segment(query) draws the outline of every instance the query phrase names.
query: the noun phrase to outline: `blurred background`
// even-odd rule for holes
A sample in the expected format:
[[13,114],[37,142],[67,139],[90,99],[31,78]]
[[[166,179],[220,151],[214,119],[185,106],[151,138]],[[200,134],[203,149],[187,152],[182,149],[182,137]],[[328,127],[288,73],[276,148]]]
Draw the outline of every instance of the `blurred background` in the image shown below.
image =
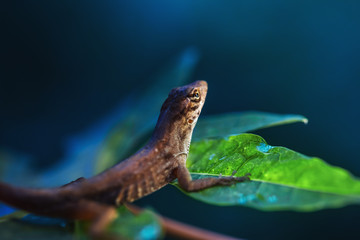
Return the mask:
[[[1,34],[0,43],[0,148],[19,152],[31,157],[30,167],[46,169],[64,157],[64,141],[70,136],[84,131],[110,112],[129,94],[151,87],[156,87],[151,79],[168,62],[190,46],[195,47],[200,55],[200,60],[193,73],[192,80],[202,79],[208,81],[209,92],[202,115],[249,110],[259,110],[277,113],[289,113],[302,114],[310,120],[308,125],[298,124],[256,131],[270,144],[284,146],[310,156],[317,156],[332,164],[347,169],[355,175],[360,176],[359,142],[360,94],[360,1],[308,1],[294,2],[282,0],[264,1],[187,1],[155,1],[9,1],[0,5]],[[165,216],[228,235],[250,239],[298,239],[359,237],[360,206],[352,206],[309,213],[291,212],[264,212],[244,207],[216,207],[192,200],[170,186],[139,201],[139,205],[152,207]]]

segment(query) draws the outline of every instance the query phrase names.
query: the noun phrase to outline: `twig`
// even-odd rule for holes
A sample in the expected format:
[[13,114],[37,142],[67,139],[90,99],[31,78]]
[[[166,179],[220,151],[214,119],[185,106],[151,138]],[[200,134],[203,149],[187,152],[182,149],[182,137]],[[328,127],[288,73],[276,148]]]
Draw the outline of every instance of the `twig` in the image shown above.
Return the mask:
[[[162,216],[158,214],[156,214],[159,219],[162,226],[166,234],[182,239],[196,239],[201,240],[199,239],[214,240],[241,240],[241,239],[228,236],[217,233],[202,229],[189,225],[170,219]],[[126,204],[126,206],[129,210],[135,214],[138,214],[144,210],[136,206],[130,204]]]

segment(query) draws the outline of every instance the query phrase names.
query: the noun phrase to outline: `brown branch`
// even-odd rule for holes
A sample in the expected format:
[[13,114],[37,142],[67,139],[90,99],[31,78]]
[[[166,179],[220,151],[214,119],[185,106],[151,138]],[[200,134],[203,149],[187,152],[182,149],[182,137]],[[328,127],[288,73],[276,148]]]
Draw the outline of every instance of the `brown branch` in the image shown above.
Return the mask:
[[[166,234],[182,239],[191,239],[222,240],[242,240],[240,239],[224,235],[206,230],[202,229],[189,225],[170,219],[162,216],[158,214],[156,214],[159,219],[162,226]],[[129,210],[135,214],[138,214],[144,210],[134,205],[126,204],[126,206]]]

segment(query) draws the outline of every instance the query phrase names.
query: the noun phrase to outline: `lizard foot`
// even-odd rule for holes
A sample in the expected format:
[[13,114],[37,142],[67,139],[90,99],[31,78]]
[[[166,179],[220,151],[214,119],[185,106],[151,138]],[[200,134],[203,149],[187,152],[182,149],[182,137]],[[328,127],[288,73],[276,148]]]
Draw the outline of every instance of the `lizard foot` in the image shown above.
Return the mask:
[[241,177],[228,176],[230,177],[222,177],[218,178],[218,185],[227,186],[229,186],[239,182],[243,182],[248,181],[250,180],[249,176],[252,174],[248,173]]

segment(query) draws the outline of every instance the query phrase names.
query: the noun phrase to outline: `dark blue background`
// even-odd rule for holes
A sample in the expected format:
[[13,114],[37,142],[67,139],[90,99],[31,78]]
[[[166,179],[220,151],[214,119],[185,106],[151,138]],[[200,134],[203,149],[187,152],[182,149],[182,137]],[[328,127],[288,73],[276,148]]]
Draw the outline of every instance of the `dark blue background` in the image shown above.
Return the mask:
[[[40,167],[50,166],[63,155],[63,140],[69,135],[82,131],[113,109],[126,94],[139,88],[143,89],[151,85],[150,77],[168,61],[189,46],[196,46],[201,53],[201,60],[195,71],[194,79],[203,79],[209,82],[209,93],[203,114],[213,114],[232,111],[259,110],[281,113],[300,113],[310,118],[307,127],[300,124],[258,131],[271,145],[282,145],[308,155],[321,157],[329,163],[348,169],[355,175],[360,176],[359,141],[360,63],[360,1],[302,1],[294,2],[282,0],[264,1],[247,0],[243,1],[164,1],[10,1],[0,4],[0,115],[0,146],[35,155],[33,165]],[[222,208],[197,202],[168,187],[140,201],[144,205],[151,205],[164,215],[219,232],[250,239],[309,239],[317,237],[332,238],[358,237],[360,207],[355,206],[309,213],[285,212],[264,212],[240,207]]]

